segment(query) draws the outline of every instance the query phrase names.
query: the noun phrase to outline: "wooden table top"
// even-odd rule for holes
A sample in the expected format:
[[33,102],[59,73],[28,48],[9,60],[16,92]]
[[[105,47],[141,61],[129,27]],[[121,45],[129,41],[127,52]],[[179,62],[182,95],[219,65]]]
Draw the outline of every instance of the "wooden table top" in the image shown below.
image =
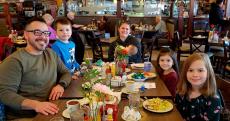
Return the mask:
[[[54,117],[61,116],[62,116],[62,112],[66,109],[66,101],[70,99],[82,98],[83,96],[82,92],[81,91],[81,86],[84,81],[81,81],[81,77],[79,80],[75,80],[70,83],[69,87],[66,88],[64,93],[61,99],[54,101],[50,101],[56,104],[59,108],[60,110],[58,114],[46,116],[41,114],[38,114],[34,119],[34,121],[47,121]],[[183,119],[178,111],[174,106],[173,110],[169,112],[165,113],[154,113],[146,110],[142,108],[140,108],[140,111],[142,116],[141,121],[149,121],[154,119],[154,121],[182,121]],[[165,85],[163,81],[157,76],[158,77],[151,79],[145,81],[150,82],[155,82],[156,84],[156,88],[148,89],[144,92],[140,93],[142,98],[144,96],[150,98],[156,97],[165,98],[168,100],[170,100],[172,103],[172,96]],[[121,119],[121,115],[123,111],[124,107],[124,106],[128,105],[128,101],[127,96],[122,94],[121,102],[119,104],[118,121],[124,121]],[[139,70],[131,70],[135,72],[141,71]],[[114,88],[120,90],[121,90],[122,87],[118,88]],[[70,120],[65,118],[65,121],[69,121]],[[122,96],[126,96],[126,98],[124,97]]]
[[[162,80],[158,77],[151,79],[145,81],[150,82],[155,82],[156,86],[156,88],[146,89],[142,94],[141,92],[141,96],[152,97],[170,98],[171,98],[172,95],[171,94],[168,90],[166,86]],[[80,80],[82,79],[78,80],[72,80],[68,88],[66,88],[62,97],[62,98],[67,99],[79,98],[83,97],[82,90],[81,92],[81,87],[82,83],[83,83],[85,82]],[[122,90],[120,89],[124,87],[122,87],[118,88],[114,88],[117,90]]]
[[[155,113],[148,111],[143,108],[141,108],[139,109],[142,116],[141,120],[139,121],[152,121],[150,120],[159,121],[183,121],[183,119],[179,112],[178,111],[175,106],[174,106],[173,110],[169,112],[165,113]],[[61,100],[53,101],[52,102],[59,106],[60,111],[57,114],[53,115],[49,115],[47,116],[39,114],[35,117],[33,121],[49,121],[51,118],[56,117],[62,117],[62,113],[66,108],[66,101],[69,101],[66,99],[59,99]],[[118,117],[118,121],[123,121],[123,118],[122,120],[121,116],[123,112],[124,106],[127,106],[128,104],[128,100],[122,100],[119,104]],[[64,117],[65,121],[69,121],[69,119],[65,118]],[[171,100],[170,102],[172,102]]]
[[101,37],[100,42],[107,44],[109,44],[117,40],[118,37],[111,37],[108,39],[102,38]]

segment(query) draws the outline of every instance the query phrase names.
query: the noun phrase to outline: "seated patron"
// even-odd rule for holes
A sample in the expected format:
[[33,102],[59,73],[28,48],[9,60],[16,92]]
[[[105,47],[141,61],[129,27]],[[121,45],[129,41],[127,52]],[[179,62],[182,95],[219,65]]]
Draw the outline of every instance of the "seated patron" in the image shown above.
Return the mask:
[[222,109],[220,96],[218,95],[216,83],[215,74],[209,58],[207,54],[203,53],[194,53],[188,57],[184,63],[182,72],[181,73],[181,78],[177,87],[177,93],[175,99],[175,103],[177,108],[181,114],[184,119],[184,121],[220,121],[220,115],[221,109]]
[[85,25],[82,25],[76,23],[75,13],[71,11],[67,13],[67,17],[71,22],[72,26],[74,29],[78,29],[83,26]]
[[102,16],[100,20],[97,22],[98,26],[98,30],[101,31],[105,31],[105,27],[108,19],[106,16]]
[[163,35],[167,34],[168,30],[167,29],[166,24],[161,18],[161,16],[156,16],[155,21],[156,25],[154,29],[157,33],[159,36],[165,36]]
[[76,62],[75,57],[75,46],[74,42],[70,41],[69,41],[71,37],[72,33],[72,30],[71,23],[67,18],[63,17],[59,18],[58,18],[55,23],[55,28],[57,32],[57,36],[58,38],[52,46],[52,48],[57,54],[58,55],[69,70],[71,72],[72,76],[76,70],[80,68],[80,65]]
[[229,27],[230,23],[230,21],[226,20],[224,20],[224,16],[223,5],[224,0],[215,0],[217,1],[211,4],[211,9],[209,15],[209,25],[218,25],[222,27]]
[[[64,90],[69,84],[71,80],[71,77],[69,72],[56,53],[49,48],[47,46],[49,42],[49,38],[50,32],[48,31],[48,27],[45,21],[41,18],[33,18],[27,22],[26,27],[25,25],[24,35],[27,42],[27,46],[15,52],[4,60],[0,65],[0,101],[6,106],[5,111],[7,116],[7,120],[12,120],[22,118],[32,118],[38,113],[45,114],[43,115],[57,114],[59,110],[57,105],[48,101],[49,100],[56,100],[60,98],[63,94]],[[60,78],[61,79],[57,80],[57,73]],[[18,120],[21,121],[25,121],[22,119]]]
[[49,14],[47,13],[42,16],[42,17],[46,22],[47,26],[48,24],[48,29],[51,33],[51,35],[49,37],[50,40],[55,40],[56,38],[56,31],[52,28],[52,24],[54,20],[54,18]]
[[108,55],[109,61],[114,61],[114,52],[117,45],[119,45],[124,46],[127,51],[128,51],[129,56],[129,60],[130,64],[132,62],[137,63],[141,62],[142,58],[141,60],[141,43],[134,37],[128,34],[130,34],[130,25],[128,23],[124,22],[125,23],[121,23],[118,29],[119,32],[119,36],[117,40],[112,43],[111,44],[109,48]]

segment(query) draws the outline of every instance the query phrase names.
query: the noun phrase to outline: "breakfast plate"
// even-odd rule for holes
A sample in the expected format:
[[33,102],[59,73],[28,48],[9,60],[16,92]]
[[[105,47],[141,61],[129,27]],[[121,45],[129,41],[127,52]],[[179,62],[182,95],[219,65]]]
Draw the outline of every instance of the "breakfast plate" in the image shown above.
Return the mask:
[[132,73],[128,75],[127,74],[127,79],[136,81],[137,82],[142,82],[146,80],[146,79],[150,79],[148,78],[142,73]]
[[163,113],[171,111],[173,108],[173,104],[170,102],[166,100],[158,98],[153,98],[151,99],[146,100],[143,102],[143,106],[146,110],[157,113]]
[[[150,72],[144,72],[142,73],[146,79],[149,79],[154,78],[158,75],[156,73]],[[132,76],[136,73],[130,73],[132,74],[128,74],[127,77],[127,78],[131,80],[131,79],[135,80]]]
[[158,75],[157,74],[152,72],[145,72],[143,73],[144,75],[147,79],[154,78]]

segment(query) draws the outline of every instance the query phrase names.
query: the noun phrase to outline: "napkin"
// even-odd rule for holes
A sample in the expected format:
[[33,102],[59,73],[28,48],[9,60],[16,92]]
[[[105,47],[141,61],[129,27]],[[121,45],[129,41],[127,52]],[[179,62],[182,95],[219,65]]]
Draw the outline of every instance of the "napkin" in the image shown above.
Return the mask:
[[116,97],[117,97],[118,101],[118,104],[120,102],[121,98],[121,96],[122,92],[113,92],[110,94]]
[[134,83],[136,88],[142,88],[140,87],[144,85],[144,87],[148,89],[152,88],[156,88],[156,86],[155,82],[136,82]]

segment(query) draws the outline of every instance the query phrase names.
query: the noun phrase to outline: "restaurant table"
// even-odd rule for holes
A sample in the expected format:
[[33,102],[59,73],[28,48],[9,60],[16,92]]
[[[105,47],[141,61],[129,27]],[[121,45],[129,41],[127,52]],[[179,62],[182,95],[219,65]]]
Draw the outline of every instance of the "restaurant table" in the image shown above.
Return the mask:
[[[60,109],[58,114],[46,116],[41,114],[38,114],[34,119],[34,121],[47,121],[53,117],[62,116],[62,112],[66,109],[65,104],[66,106],[66,101],[72,99],[79,99],[83,98],[83,94],[81,90],[81,85],[86,81],[83,81],[81,77],[77,80],[72,80],[70,84],[65,90],[63,95],[60,99],[55,101],[50,101],[56,104],[59,108]],[[162,80],[161,80],[158,75],[157,77],[150,79],[146,80],[146,82],[155,82],[156,86],[156,88],[147,89],[143,92],[140,93],[141,98],[143,98],[144,97],[149,99],[155,97],[163,98],[171,101],[172,103],[172,96],[170,92],[168,90],[166,86]],[[173,110],[169,112],[165,113],[154,113],[146,110],[142,108],[140,108],[140,111],[142,116],[141,121],[148,121],[152,120],[157,121],[181,121],[183,120],[180,114],[176,108],[175,105],[173,109]],[[121,96],[121,100],[118,106],[119,106],[118,121],[122,121],[121,117],[122,111],[123,113],[124,106],[128,105],[128,103],[127,94],[122,94]],[[131,69],[132,72],[140,72],[144,70],[136,69]],[[115,87],[117,88],[112,88],[116,91],[122,91],[120,90],[124,87]],[[152,71],[154,72],[155,68],[154,67]],[[69,121],[69,119],[64,119],[67,121]]]
[[[165,113],[157,113],[151,112],[141,107],[140,106],[139,110],[142,116],[140,121],[173,121],[183,121],[183,119],[179,112],[174,105],[173,110]],[[59,106],[59,111],[58,113],[54,115],[50,115],[46,116],[41,114],[39,114],[32,120],[35,121],[48,121],[52,118],[57,117],[62,117],[62,112],[66,109],[66,101],[69,101],[66,99],[61,99],[54,101],[50,101],[54,103]],[[123,112],[124,106],[127,106],[128,104],[128,100],[121,100],[121,102],[119,104],[118,117],[118,121],[124,121],[121,117],[121,116]],[[64,121],[69,121],[69,119],[63,117],[66,120]],[[171,102],[173,101],[168,100]]]
[[[200,41],[198,40],[203,41],[207,41],[203,43],[206,43],[204,44],[205,46],[205,52],[209,52],[210,51],[210,47],[218,48],[218,50],[222,50],[220,49],[223,48],[223,38],[219,38],[218,42],[214,42],[210,41],[212,42],[208,41],[208,40],[207,36],[193,36],[189,38],[196,40],[198,42]],[[189,41],[185,40],[190,43],[191,40],[187,40]]]
[[110,45],[112,42],[116,41],[118,37],[111,37],[108,39],[104,38],[100,38],[100,42],[106,45]]
[[[147,89],[143,92],[141,93],[141,97],[156,97],[167,98],[171,98],[172,96],[170,92],[168,90],[166,86],[162,80],[158,77],[155,78],[146,80],[146,82],[155,82],[156,86],[156,88]],[[77,80],[72,80],[69,86],[65,90],[63,96],[60,98],[69,99],[78,98],[82,98],[83,96],[83,94],[81,90],[81,86],[84,82],[85,81],[81,81],[81,79]],[[116,90],[114,91],[119,90],[120,90],[124,87],[117,87],[119,88],[113,88]]]

